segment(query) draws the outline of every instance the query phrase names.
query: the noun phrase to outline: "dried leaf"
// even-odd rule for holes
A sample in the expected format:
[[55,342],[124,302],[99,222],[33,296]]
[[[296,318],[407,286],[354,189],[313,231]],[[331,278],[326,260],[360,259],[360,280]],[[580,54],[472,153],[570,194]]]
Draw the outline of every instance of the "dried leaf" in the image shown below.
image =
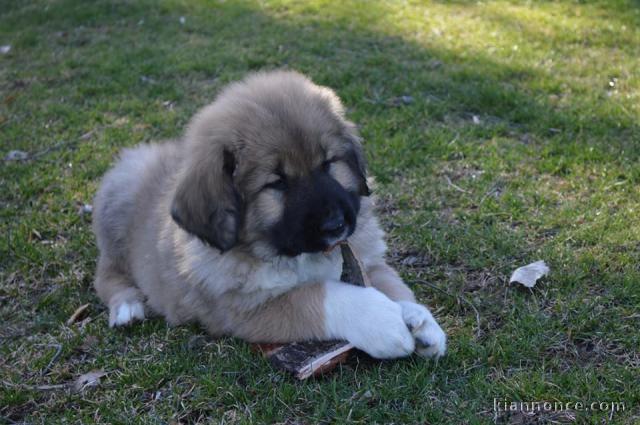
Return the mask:
[[75,350],[79,352],[83,352],[87,353],[91,351],[99,342],[99,338],[94,335],[87,335],[83,340],[82,344],[75,348]]
[[509,283],[516,282],[520,283],[525,286],[530,288],[534,287],[538,279],[548,274],[550,270],[544,261],[541,260],[525,266],[517,268],[513,273],[510,279]]
[[397,97],[391,98],[388,102],[390,105],[395,106],[401,106],[408,105],[414,102],[414,98],[412,96],[408,95],[403,95]]
[[85,312],[88,308],[90,304],[88,303],[77,308],[74,313],[70,316],[66,323],[68,327],[69,326],[76,322]]
[[9,152],[8,152],[4,159],[6,160],[4,161],[22,161],[28,159],[29,155],[28,153],[23,151],[17,150],[13,150]]
[[151,77],[145,76],[144,75],[140,77],[140,81],[144,83],[153,84],[157,84],[157,81]]
[[78,212],[81,216],[86,215],[91,215],[93,210],[93,208],[91,204],[83,204],[78,210]]
[[88,387],[92,387],[97,386],[100,382],[100,378],[108,374],[107,372],[100,370],[96,371],[92,371],[82,375],[77,378],[74,383],[74,388],[78,393]]

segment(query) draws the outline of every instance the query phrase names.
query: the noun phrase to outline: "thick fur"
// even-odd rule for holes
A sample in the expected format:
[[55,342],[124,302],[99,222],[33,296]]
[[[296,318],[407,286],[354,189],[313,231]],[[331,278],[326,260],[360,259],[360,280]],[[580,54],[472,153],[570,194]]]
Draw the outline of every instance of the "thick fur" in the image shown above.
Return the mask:
[[[170,324],[198,321],[213,335],[233,335],[249,341],[272,342],[343,338],[377,358],[406,356],[416,349],[429,356],[439,356],[445,353],[446,337],[426,307],[417,304],[411,291],[385,262],[384,235],[374,214],[360,142],[354,125],[346,120],[340,101],[331,90],[316,85],[300,74],[281,71],[255,74],[224,89],[217,99],[194,117],[181,140],[142,145],[123,151],[118,162],[105,176],[94,202],[94,228],[100,253],[95,282],[97,293],[110,309],[110,326],[125,325],[144,316],[144,308],[165,317]],[[361,288],[339,281],[342,263],[339,249],[330,250],[333,244],[347,237],[361,259],[374,288]]]

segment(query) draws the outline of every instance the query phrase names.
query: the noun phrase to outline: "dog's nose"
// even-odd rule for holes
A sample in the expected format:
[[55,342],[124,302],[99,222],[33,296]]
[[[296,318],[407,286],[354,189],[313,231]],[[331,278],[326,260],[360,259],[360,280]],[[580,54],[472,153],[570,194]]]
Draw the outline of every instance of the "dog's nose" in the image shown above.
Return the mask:
[[326,218],[323,222],[320,229],[322,233],[331,236],[338,236],[342,234],[344,230],[345,226],[345,221],[344,214],[339,211],[332,211]]

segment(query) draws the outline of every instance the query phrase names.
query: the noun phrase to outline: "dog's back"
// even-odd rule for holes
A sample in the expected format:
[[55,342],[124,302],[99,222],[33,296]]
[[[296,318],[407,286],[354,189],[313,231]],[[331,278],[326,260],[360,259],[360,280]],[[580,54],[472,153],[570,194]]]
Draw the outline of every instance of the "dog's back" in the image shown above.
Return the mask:
[[131,232],[131,228],[135,214],[137,199],[144,184],[144,176],[146,172],[158,159],[161,154],[161,147],[157,145],[140,145],[132,149],[123,150],[117,163],[104,177],[94,200],[93,225],[100,251],[107,253],[112,258],[121,260],[122,265],[126,265],[127,251],[127,239]]
[[167,170],[175,168],[179,160],[175,143],[167,142],[162,144],[143,144],[130,149],[123,150],[117,163],[104,177],[94,200],[93,229],[96,235],[100,251],[105,253],[112,258],[120,260],[120,264],[125,265],[129,256],[128,247],[131,240],[132,228],[135,224],[136,212],[139,204],[149,197],[149,190],[157,190],[163,186],[159,183],[170,175],[172,170]]
[[[96,283],[97,294],[109,305],[124,305],[110,315],[110,325],[115,325],[143,316],[142,296],[136,288],[134,282],[135,261],[140,260],[139,255],[135,255],[136,235],[145,235],[139,228],[156,222],[146,219],[158,208],[159,192],[168,186],[180,161],[178,142],[167,142],[160,144],[141,144],[134,148],[123,150],[117,163],[104,177],[94,200],[93,227],[100,253]],[[169,215],[169,207],[165,214]]]

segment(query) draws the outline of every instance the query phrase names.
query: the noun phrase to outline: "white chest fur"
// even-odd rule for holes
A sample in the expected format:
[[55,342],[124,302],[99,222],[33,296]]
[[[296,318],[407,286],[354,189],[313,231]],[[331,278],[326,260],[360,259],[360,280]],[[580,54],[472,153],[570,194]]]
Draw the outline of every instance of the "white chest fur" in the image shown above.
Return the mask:
[[342,272],[342,258],[340,249],[335,249],[329,254],[320,253],[304,254],[291,258],[287,257],[276,257],[269,261],[245,262],[239,257],[230,253],[222,255],[195,238],[190,238],[182,231],[173,236],[180,242],[174,245],[182,248],[178,250],[178,272],[192,284],[201,287],[209,294],[216,297],[228,292],[250,294],[253,302],[260,303],[300,285],[322,282],[329,280],[339,280]]
[[240,291],[247,293],[258,291],[265,291],[276,294],[281,293],[296,286],[310,283],[323,282],[327,280],[339,280],[342,272],[342,262],[340,251],[336,249],[328,254],[302,254],[293,258],[279,257],[270,262],[264,262],[253,268],[247,276],[246,281]]

